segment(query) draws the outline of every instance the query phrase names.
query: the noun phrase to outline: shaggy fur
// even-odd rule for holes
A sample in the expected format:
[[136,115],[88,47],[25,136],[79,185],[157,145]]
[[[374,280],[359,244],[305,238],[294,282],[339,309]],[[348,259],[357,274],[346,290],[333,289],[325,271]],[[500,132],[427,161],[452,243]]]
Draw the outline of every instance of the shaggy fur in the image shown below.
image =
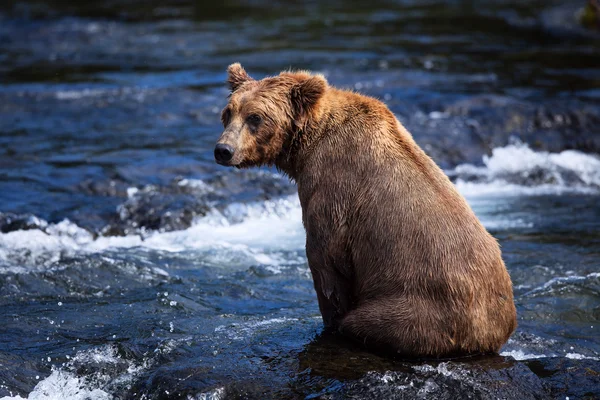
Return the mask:
[[405,357],[445,357],[498,351],[517,326],[511,281],[503,262],[498,244],[480,223],[465,200],[437,165],[427,156],[384,104],[376,99],[330,87],[324,77],[306,72],[286,72],[257,81],[250,78],[238,63],[228,67],[228,80],[232,93],[223,115],[225,130],[218,142],[236,149],[229,165],[239,167],[274,165],[297,182],[307,236],[306,250],[324,324],[375,349],[383,349]]

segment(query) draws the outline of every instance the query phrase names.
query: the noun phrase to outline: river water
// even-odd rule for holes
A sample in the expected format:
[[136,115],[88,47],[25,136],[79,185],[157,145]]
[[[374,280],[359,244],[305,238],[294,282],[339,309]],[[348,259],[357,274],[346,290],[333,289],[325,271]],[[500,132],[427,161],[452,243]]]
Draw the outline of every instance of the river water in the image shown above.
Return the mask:
[[[579,28],[575,14],[584,1],[435,1],[306,2],[226,1],[222,4],[185,1],[9,1],[0,4],[0,385],[0,399],[250,399],[497,398],[600,398],[600,33]],[[407,362],[373,356],[323,331],[304,251],[305,238],[295,186],[272,170],[229,170],[213,163],[213,146],[221,131],[219,112],[226,103],[225,67],[238,60],[257,78],[293,67],[322,72],[332,84],[383,99],[456,184],[487,228],[499,241],[514,284],[519,327],[498,356],[459,360]]]

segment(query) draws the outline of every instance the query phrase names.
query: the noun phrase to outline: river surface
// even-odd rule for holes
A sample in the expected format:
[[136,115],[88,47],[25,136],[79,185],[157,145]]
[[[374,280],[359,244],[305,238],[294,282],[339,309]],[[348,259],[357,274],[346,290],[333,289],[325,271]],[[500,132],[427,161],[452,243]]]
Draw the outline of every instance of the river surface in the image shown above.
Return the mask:
[[[6,1],[0,7],[0,399],[315,399],[600,398],[600,33],[579,27],[575,14],[584,1],[468,1],[269,2],[113,1]],[[218,116],[229,95],[224,83],[226,65],[238,61],[257,79],[290,67],[320,71],[335,85],[383,99],[420,144],[444,169],[491,233],[498,238],[514,285],[519,327],[498,356],[455,360],[407,362],[371,355],[334,336],[324,334],[304,250],[305,237],[295,186],[271,169],[231,170],[213,163],[213,146],[222,129]]]

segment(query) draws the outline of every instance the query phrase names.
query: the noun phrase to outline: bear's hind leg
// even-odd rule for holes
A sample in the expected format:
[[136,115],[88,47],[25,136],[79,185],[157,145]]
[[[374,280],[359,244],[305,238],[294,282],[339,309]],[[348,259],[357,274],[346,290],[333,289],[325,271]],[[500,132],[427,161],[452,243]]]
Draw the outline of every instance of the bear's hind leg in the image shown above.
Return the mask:
[[464,354],[456,337],[456,324],[461,322],[453,318],[438,304],[431,304],[431,301],[417,300],[410,301],[403,297],[397,298],[375,299],[363,304],[351,311],[342,319],[339,330],[342,334],[360,342],[368,348],[393,353],[390,355],[405,357],[448,357]]

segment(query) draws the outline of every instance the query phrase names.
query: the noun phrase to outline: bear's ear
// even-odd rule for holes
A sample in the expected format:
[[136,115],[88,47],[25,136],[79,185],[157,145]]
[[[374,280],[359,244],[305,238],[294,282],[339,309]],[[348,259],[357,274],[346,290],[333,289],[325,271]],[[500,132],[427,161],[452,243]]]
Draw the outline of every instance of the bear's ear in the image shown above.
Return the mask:
[[232,92],[236,91],[242,84],[248,81],[252,81],[253,79],[246,72],[240,63],[235,63],[230,65],[227,69],[228,76],[227,81]]
[[305,119],[308,113],[314,106],[327,89],[327,82],[323,76],[317,75],[315,76],[311,76],[292,87],[290,95],[291,97],[291,102],[294,109],[296,118],[301,122]]

